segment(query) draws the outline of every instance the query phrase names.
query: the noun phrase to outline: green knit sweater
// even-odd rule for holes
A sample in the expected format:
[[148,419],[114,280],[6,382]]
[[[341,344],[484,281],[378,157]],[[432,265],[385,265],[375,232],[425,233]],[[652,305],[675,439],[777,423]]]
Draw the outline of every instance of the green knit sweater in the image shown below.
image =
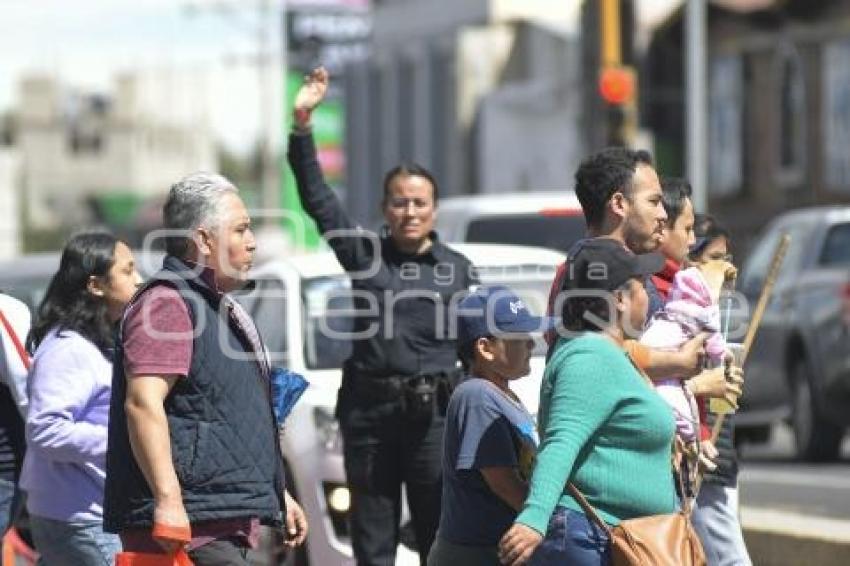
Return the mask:
[[566,491],[567,479],[574,483],[606,522],[612,525],[629,518],[674,512],[676,501],[671,465],[671,447],[676,428],[671,409],[637,371],[624,351],[608,338],[596,333],[586,333],[572,339],[561,339],[546,369],[541,387],[539,423],[542,439],[531,481],[529,495],[516,521],[545,534],[549,520],[557,504],[582,513],[581,507]]

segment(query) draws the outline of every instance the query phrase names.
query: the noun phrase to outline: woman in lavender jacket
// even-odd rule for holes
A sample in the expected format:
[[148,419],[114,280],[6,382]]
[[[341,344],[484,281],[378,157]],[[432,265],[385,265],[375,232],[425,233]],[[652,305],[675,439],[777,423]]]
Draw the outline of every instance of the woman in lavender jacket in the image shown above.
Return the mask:
[[72,237],[63,250],[59,267],[38,310],[27,343],[35,358],[28,383],[30,406],[26,422],[27,449],[20,484],[27,493],[27,502],[35,544],[45,566],[101,566],[111,564],[120,548],[119,537],[102,531],[102,507],[109,404],[110,400],[114,327],[141,280],[128,246],[106,232],[89,232]]

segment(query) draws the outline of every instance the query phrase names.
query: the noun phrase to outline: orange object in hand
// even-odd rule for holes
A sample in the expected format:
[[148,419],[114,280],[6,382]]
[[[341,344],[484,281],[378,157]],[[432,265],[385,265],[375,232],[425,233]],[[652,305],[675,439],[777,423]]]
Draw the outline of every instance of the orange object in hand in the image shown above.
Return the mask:
[[155,539],[162,539],[184,543],[189,543],[191,540],[191,530],[190,526],[174,526],[155,522],[152,531],[152,537]]
[[192,562],[185,550],[181,549],[171,555],[161,554],[130,552],[122,552],[117,554],[115,558],[115,566],[194,566]]
[[[116,555],[115,566],[194,566],[192,562],[184,548],[180,547],[174,554],[162,554],[131,552],[121,552]],[[191,530],[190,526],[177,527],[154,522],[152,533],[153,538],[174,541],[181,543],[187,543],[191,541]]]

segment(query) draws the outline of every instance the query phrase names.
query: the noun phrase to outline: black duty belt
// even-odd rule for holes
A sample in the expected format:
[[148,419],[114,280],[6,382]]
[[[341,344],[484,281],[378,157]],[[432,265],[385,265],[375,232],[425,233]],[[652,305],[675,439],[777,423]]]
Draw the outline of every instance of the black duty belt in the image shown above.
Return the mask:
[[448,371],[428,372],[407,375],[401,374],[376,377],[365,374],[358,374],[352,375],[351,386],[358,396],[376,401],[392,401],[401,398],[408,389],[431,387],[435,390],[441,386],[447,385],[452,389],[460,376],[460,370],[446,370]]

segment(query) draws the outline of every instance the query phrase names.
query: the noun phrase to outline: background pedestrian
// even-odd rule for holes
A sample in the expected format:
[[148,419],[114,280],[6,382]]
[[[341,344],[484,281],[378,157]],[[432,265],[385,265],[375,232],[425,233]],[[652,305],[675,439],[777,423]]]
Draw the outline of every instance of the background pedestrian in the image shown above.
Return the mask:
[[109,532],[119,533],[126,551],[149,553],[170,553],[185,546],[195,565],[249,564],[248,551],[258,544],[261,522],[278,526],[284,518],[288,547],[302,544],[308,531],[302,508],[286,492],[282,457],[270,395],[269,364],[260,335],[249,315],[228,293],[246,286],[256,247],[251,220],[235,186],[219,174],[194,173],[173,184],[163,209],[164,225],[169,231],[163,268],[140,290],[126,309],[117,345],[110,419],[104,523]]
[[456,343],[447,330],[451,300],[478,282],[469,260],[441,243],[433,229],[437,212],[438,184],[428,170],[416,164],[399,165],[387,172],[383,188],[382,211],[385,224],[379,237],[371,238],[348,217],[343,205],[324,180],[311,131],[310,116],[326,95],[330,80],[326,70],[320,67],[307,76],[295,99],[294,131],[290,137],[288,155],[303,208],[313,218],[344,269],[351,275],[355,309],[353,351],[343,368],[343,379],[336,408],[343,438],[346,477],[352,495],[350,523],[354,554],[360,566],[393,564],[398,543],[402,483],[409,503],[420,561],[424,565],[435,536],[440,515],[442,443],[448,394],[458,377]]
[[428,566],[490,566],[498,564],[497,546],[501,537],[510,526],[525,501],[538,440],[534,419],[509,386],[510,382],[527,375],[534,344],[530,333],[546,331],[551,325],[551,320],[532,316],[520,298],[507,287],[496,286],[478,289],[458,304],[458,349],[468,376],[453,393],[448,407],[443,460],[443,499],[439,531],[428,558]]
[[570,481],[583,493],[605,522],[613,526],[626,519],[673,512],[676,506],[670,452],[676,428],[670,409],[653,388],[651,381],[635,366],[623,348],[625,340],[644,326],[648,301],[644,285],[645,278],[661,268],[664,258],[659,254],[634,255],[613,239],[598,238],[585,241],[572,258],[570,283],[586,293],[573,294],[564,304],[563,317],[573,336],[560,338],[544,373],[538,418],[542,439],[529,489],[529,495],[516,521],[500,542],[501,563],[516,566],[520,564],[598,566],[609,564],[609,535],[588,516],[566,488]]
[[[745,543],[739,518],[738,472],[739,466],[734,437],[734,413],[726,415],[715,445],[705,442],[706,450],[716,451],[716,469],[705,473],[692,516],[694,527],[702,542],[710,566],[749,566],[751,562]],[[712,217],[707,215],[697,218],[695,226],[696,242],[690,252],[690,259],[695,265],[708,261],[731,261],[729,233]],[[716,416],[709,411],[706,424],[709,429],[713,428]]]
[[26,424],[27,451],[21,478],[21,488],[26,491],[32,537],[44,563],[53,566],[99,566],[112,563],[115,554],[121,549],[119,538],[102,530],[102,511],[115,327],[125,306],[141,282],[132,254],[127,245],[108,233],[81,233],[71,238],[63,249],[59,266],[38,309],[28,342],[34,360],[29,381],[29,407]]

